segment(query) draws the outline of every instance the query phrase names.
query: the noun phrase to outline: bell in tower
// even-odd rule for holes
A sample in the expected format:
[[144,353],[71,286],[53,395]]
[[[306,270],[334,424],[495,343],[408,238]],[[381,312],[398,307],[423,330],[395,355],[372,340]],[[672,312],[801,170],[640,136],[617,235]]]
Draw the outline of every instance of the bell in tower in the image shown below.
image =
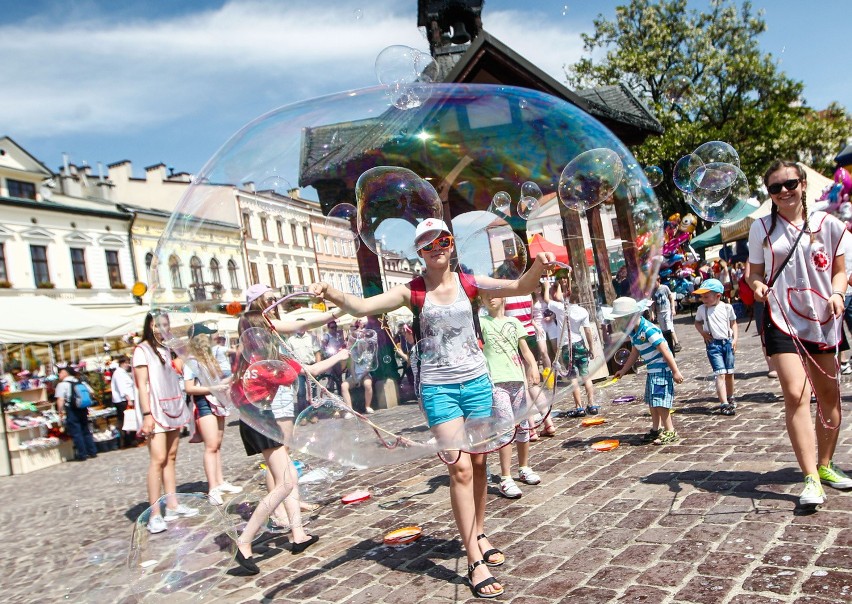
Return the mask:
[[418,26],[426,28],[432,57],[436,57],[440,55],[460,53],[464,52],[469,44],[482,31],[481,14],[484,0],[418,0]]

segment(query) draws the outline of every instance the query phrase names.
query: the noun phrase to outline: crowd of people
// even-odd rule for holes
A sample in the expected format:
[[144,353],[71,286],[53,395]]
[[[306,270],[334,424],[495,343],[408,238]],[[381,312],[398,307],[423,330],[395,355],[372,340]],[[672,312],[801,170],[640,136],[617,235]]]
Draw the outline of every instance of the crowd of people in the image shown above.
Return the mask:
[[[311,400],[311,377],[324,379],[328,390],[338,392],[352,417],[352,390],[363,388],[365,417],[375,412],[371,368],[351,362],[347,337],[336,323],[340,313],[372,318],[404,306],[413,310],[414,319],[390,334],[401,362],[401,377],[417,392],[430,430],[439,443],[450,443],[467,421],[490,416],[498,391],[516,411],[552,379],[570,385],[573,406],[567,414],[574,417],[598,413],[589,363],[602,353],[601,338],[563,268],[554,279],[541,279],[546,271],[557,271],[552,254],[540,253],[522,276],[512,280],[463,275],[449,268],[455,242],[446,223],[431,218],[417,226],[414,245],[426,268],[422,276],[371,298],[360,298],[316,282],[308,291],[336,308],[303,321],[266,320],[269,288],[260,284],[249,287],[237,334],[255,328],[276,330],[301,369],[297,381],[277,390],[268,412],[277,430],[272,436],[241,420],[240,435],[247,455],[262,455],[268,467],[268,491],[237,541],[237,563],[251,575],[260,572],[250,544],[259,528],[268,518],[289,527],[293,554],[301,553],[319,539],[303,531],[297,471],[287,450],[297,417]],[[826,501],[823,485],[849,490],[852,481],[833,461],[840,427],[839,351],[848,348],[839,325],[852,299],[844,249],[851,237],[840,222],[823,212],[809,212],[805,194],[806,174],[796,163],[778,161],[763,176],[773,203],[771,215],[751,225],[748,264],[703,277],[693,294],[701,298],[692,323],[704,341],[722,415],[738,413],[733,376],[740,329],[731,302],[743,298],[745,286],[763,308],[756,320],[764,347],[783,392],[787,432],[804,479],[799,506],[812,509]],[[147,527],[153,535],[167,530],[169,521],[198,512],[177,502],[175,469],[180,429],[195,422],[205,447],[204,464],[210,503],[222,505],[222,494],[240,490],[225,480],[219,455],[228,409],[218,399],[229,398],[238,407],[247,403],[242,380],[249,363],[242,351],[209,339],[216,333],[200,323],[190,327],[187,359],[178,357],[162,344],[169,327],[167,317],[147,315],[141,341],[130,358],[120,358],[112,382],[114,400],[138,412],[149,450],[148,497],[153,509]],[[614,375],[619,380],[642,359],[646,374],[645,401],[651,412],[651,426],[642,441],[665,447],[680,440],[671,415],[676,386],[685,380],[675,359],[680,346],[674,324],[678,300],[661,281],[647,302],[634,300],[621,278],[614,303],[604,309],[603,318],[613,330],[625,333],[633,346]],[[485,526],[486,455],[459,451],[457,462],[447,465],[451,508],[467,557],[467,577],[475,596],[491,598],[505,591],[490,569],[503,564],[508,556],[489,540]],[[500,447],[500,495],[514,499],[524,494],[518,484],[535,485],[543,480],[533,469],[529,440],[557,433],[551,420],[525,416],[516,429],[517,473],[512,472],[512,446]],[[425,337],[439,338],[439,354],[412,361],[416,343]],[[73,377],[66,372],[56,393],[61,407],[70,415]],[[215,380],[203,380],[200,364],[220,367]],[[313,335],[310,329],[326,326],[322,339]],[[812,396],[816,402],[817,421],[811,419]],[[164,510],[155,506],[165,492]],[[349,334],[369,325],[356,323]]]

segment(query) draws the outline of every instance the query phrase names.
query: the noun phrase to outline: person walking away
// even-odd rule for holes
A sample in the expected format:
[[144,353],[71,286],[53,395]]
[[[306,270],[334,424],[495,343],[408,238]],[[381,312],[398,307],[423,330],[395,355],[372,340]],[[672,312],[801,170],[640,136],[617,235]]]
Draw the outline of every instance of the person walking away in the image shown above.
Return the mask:
[[[125,355],[120,355],[117,359],[117,365],[112,374],[110,383],[112,402],[116,409],[117,415],[117,422],[120,435],[120,448],[126,448],[137,445],[136,430],[128,432],[124,430],[124,410],[131,410],[136,413],[136,406],[137,394],[133,379],[130,373],[131,365],[130,358]],[[137,415],[138,425],[141,425],[141,417]]]
[[663,281],[658,275],[657,280],[657,284],[652,294],[654,316],[657,324],[660,328],[673,354],[680,352],[681,347],[674,329],[673,316],[675,314],[676,304],[675,295],[667,285],[661,282]]
[[[304,327],[304,319],[300,317],[297,321],[300,325],[296,333],[288,336],[285,341],[297,362],[304,367],[310,366],[322,360],[321,347],[318,339]],[[298,380],[296,416],[307,408],[309,399],[308,386],[306,377],[300,373]]]
[[74,461],[82,461],[97,457],[97,448],[89,425],[88,412],[94,393],[91,387],[78,379],[72,365],[59,365],[58,370],[59,382],[55,388],[56,406],[60,422],[64,419],[66,432],[70,435],[74,443],[75,455]]
[[[527,404],[527,386],[532,388],[531,396],[540,394],[537,384],[540,380],[537,362],[529,347],[525,328],[516,317],[505,316],[505,299],[492,296],[481,290],[480,297],[489,314],[480,318],[484,352],[489,372],[495,389],[504,391],[508,396],[515,413]],[[518,475],[520,482],[535,486],[541,482],[539,475],[534,472],[529,463],[531,425],[529,419],[523,419],[518,427],[515,436],[519,468]],[[510,443],[498,450],[501,469],[499,491],[504,497],[512,499],[522,497],[522,492],[513,479],[511,473],[512,447]]]
[[[833,462],[841,425],[841,411],[837,356],[841,343],[834,324],[844,312],[844,301],[847,284],[845,250],[841,240],[846,235],[844,223],[821,211],[809,212],[806,198],[807,176],[803,167],[796,162],[776,160],[768,168],[763,179],[772,200],[771,214],[753,222],[749,234],[749,282],[757,301],[766,303],[763,336],[768,355],[774,360],[784,398],[787,431],[799,466],[804,476],[804,486],[799,499],[799,507],[809,510],[825,502],[823,483],[838,489],[852,489],[852,480]],[[817,400],[817,418],[814,426],[811,419],[811,392]]]
[[702,304],[697,310],[694,324],[696,329],[705,341],[706,352],[715,378],[715,385],[722,415],[731,416],[736,415],[736,402],[734,398],[734,377],[735,355],[738,338],[738,327],[735,313],[731,305],[721,300],[724,290],[724,285],[716,279],[708,279],[694,292],[701,297]]
[[635,320],[636,324],[629,334],[633,346],[629,356],[624,365],[613,377],[620,379],[626,374],[641,355],[647,369],[645,399],[650,408],[652,419],[652,428],[643,438],[643,442],[658,445],[666,445],[675,443],[680,439],[672,422],[671,414],[674,398],[674,383],[680,384],[684,379],[679,370],[676,362],[659,328],[640,315],[645,310],[632,298],[622,297],[614,300],[611,308],[604,308],[603,316],[607,320],[612,320],[616,329],[623,332],[627,329],[631,320]]

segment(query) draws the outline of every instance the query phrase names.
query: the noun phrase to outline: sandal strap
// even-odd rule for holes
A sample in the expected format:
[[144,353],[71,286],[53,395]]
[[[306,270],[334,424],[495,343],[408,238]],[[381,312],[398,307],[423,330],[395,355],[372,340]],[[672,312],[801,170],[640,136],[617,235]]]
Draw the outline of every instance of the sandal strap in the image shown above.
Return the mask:
[[502,555],[505,559],[505,554],[497,548],[493,548],[488,550],[482,554],[485,560],[486,564],[488,564],[490,558],[494,555]]
[[486,562],[484,559],[480,559],[468,566],[468,575],[471,576],[476,567],[486,564]]
[[481,540],[487,537],[485,533],[482,533],[476,537],[477,541]]
[[[495,583],[499,583],[499,580],[492,576],[483,580],[479,583],[473,586],[473,590],[478,593],[484,588]],[[500,595],[495,593],[494,595]]]

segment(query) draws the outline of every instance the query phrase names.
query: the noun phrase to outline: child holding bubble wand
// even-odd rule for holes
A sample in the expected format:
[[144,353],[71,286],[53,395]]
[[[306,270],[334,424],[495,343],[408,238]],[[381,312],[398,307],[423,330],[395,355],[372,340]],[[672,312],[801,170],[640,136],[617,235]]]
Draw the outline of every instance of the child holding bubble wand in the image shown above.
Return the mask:
[[[302,508],[297,485],[298,473],[289,455],[288,446],[292,438],[295,415],[293,386],[271,392],[272,404],[269,412],[251,416],[251,425],[240,415],[240,432],[247,455],[262,454],[268,468],[267,478],[268,492],[254,511],[237,541],[236,562],[249,574],[259,574],[259,568],[253,559],[252,542],[260,528],[271,515],[278,525],[283,524],[273,513],[283,504],[290,530],[293,554],[299,554],[318,541],[319,537],[310,535],[304,531],[301,520]],[[320,326],[335,318],[335,310],[304,321],[268,320],[263,313],[267,306],[265,295],[271,289],[263,285],[253,285],[247,291],[247,310],[239,320],[237,333],[241,336],[250,329],[270,330],[270,326],[280,333],[293,333],[299,330]],[[242,382],[250,364],[243,353],[241,342],[235,375],[235,387],[231,392],[236,403],[250,405],[242,391]],[[319,375],[334,365],[348,358],[348,351],[344,349],[329,358],[302,368],[314,375]]]
[[[481,291],[480,296],[489,316],[480,317],[480,322],[487,365],[496,391],[507,396],[515,414],[527,404],[527,386],[533,401],[542,393],[538,386],[540,379],[535,358],[526,340],[526,330],[517,318],[505,316],[505,299],[493,296],[489,292]],[[520,481],[530,485],[538,485],[541,481],[539,475],[534,472],[529,464],[531,422],[525,419],[521,421],[514,433],[514,438],[517,448]],[[499,491],[503,496],[511,499],[520,498],[523,494],[511,475],[512,448],[510,443],[498,450],[501,469]]]
[[624,332],[632,320],[637,321],[629,334],[633,346],[629,356],[621,369],[615,373],[615,379],[620,379],[626,374],[641,355],[647,370],[645,399],[650,408],[652,419],[652,428],[643,438],[643,442],[658,445],[675,444],[679,439],[671,418],[671,411],[674,399],[674,383],[681,384],[684,379],[661,331],[658,327],[640,315],[647,307],[628,297],[619,297],[614,300],[612,306],[603,308],[604,319],[612,321],[616,330]]
[[[476,342],[472,307],[459,274],[451,270],[450,263],[455,244],[451,231],[442,220],[430,218],[419,223],[415,232],[415,248],[426,267],[422,277],[425,290],[423,307],[419,317],[422,333],[439,333],[447,326],[454,327],[451,331],[444,330],[441,351],[451,351],[455,358],[420,359],[421,397],[428,424],[438,442],[449,442],[464,429],[465,420],[490,417],[492,405],[492,389],[484,357]],[[485,470],[485,455],[459,452],[458,462],[448,466],[452,509],[468,558],[468,580],[476,596],[495,597],[503,593],[503,587],[490,573],[489,566],[500,566],[505,560],[503,553],[492,547],[484,531],[484,521],[487,481]],[[308,287],[311,294],[333,303],[354,316],[386,313],[405,306],[412,309],[412,283],[396,286],[381,294],[368,298],[359,298],[332,288],[329,284],[320,282]],[[553,253],[539,253],[529,270],[514,281],[476,276],[477,287],[492,290],[497,297],[529,294],[536,288],[542,274],[554,261]]]
[[[840,347],[839,322],[844,310],[844,298],[847,285],[844,249],[841,240],[849,235],[840,221],[824,212],[808,212],[806,196],[807,177],[804,169],[796,162],[777,160],[770,165],[763,178],[772,202],[771,214],[752,223],[749,235],[749,282],[757,302],[765,302],[763,340],[767,353],[774,363],[784,395],[786,425],[791,444],[804,477],[804,487],[799,498],[800,508],[814,508],[826,501],[822,482],[838,489],[852,488],[852,480],[833,463],[833,456],[838,442],[841,414],[837,355]],[[817,401],[817,420],[812,427],[810,406],[812,391]]]

